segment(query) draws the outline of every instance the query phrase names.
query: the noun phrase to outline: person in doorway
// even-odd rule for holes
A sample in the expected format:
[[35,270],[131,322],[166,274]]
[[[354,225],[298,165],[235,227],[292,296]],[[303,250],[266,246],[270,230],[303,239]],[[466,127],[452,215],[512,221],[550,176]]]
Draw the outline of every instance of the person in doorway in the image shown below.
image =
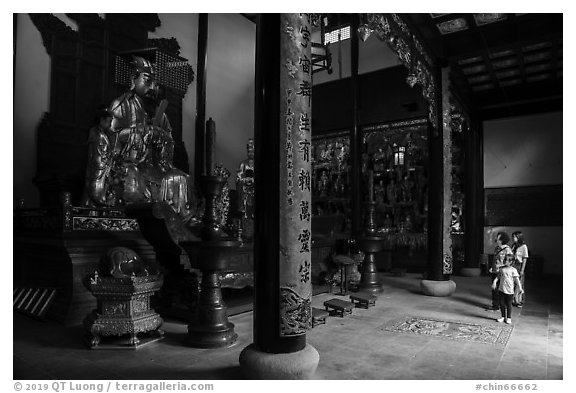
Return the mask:
[[[496,239],[496,246],[493,259],[492,264],[489,270],[490,277],[492,282],[496,279],[498,274],[499,270],[503,267],[508,255],[513,256],[512,249],[508,246],[509,238],[508,234],[505,232],[498,232]],[[492,305],[487,309],[494,310],[499,310],[499,293],[497,289],[492,288]]]
[[[517,270],[520,276],[519,279],[523,289],[525,288],[525,284],[524,280],[526,263],[528,258],[528,250],[527,246],[524,242],[524,237],[522,231],[516,231],[512,233],[512,237],[513,243],[512,250],[514,254],[514,266]],[[514,294],[513,305],[520,308],[523,307],[524,300],[525,296],[525,292],[523,291],[521,292],[517,292]]]
[[500,268],[497,275],[492,284],[492,289],[498,291],[499,299],[499,304],[501,313],[501,317],[496,320],[499,322],[504,322],[508,324],[512,324],[512,303],[515,293],[522,293],[523,289],[519,279],[519,273],[512,265],[514,261],[514,256],[508,253],[504,262],[504,266]]

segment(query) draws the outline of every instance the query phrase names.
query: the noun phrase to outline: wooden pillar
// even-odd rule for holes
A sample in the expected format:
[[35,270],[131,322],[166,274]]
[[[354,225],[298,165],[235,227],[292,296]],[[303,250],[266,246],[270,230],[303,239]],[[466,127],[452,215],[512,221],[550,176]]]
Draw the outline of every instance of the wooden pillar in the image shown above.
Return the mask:
[[451,115],[452,113],[450,101],[451,101],[450,67],[443,67],[441,71],[442,83],[441,82],[442,92],[442,161],[443,177],[442,182],[443,186],[442,223],[442,273],[444,277],[453,273],[452,241],[451,232],[452,202],[452,138]]
[[351,164],[350,168],[351,190],[351,237],[357,239],[362,235],[361,182],[361,159],[363,139],[359,123],[358,110],[359,97],[358,78],[359,50],[359,39],[357,30],[359,25],[359,17],[356,13],[352,15],[351,28],[351,66],[350,93],[352,97],[352,108],[353,122],[350,137],[350,160]]
[[197,74],[196,83],[196,109],[195,132],[195,147],[194,170],[194,181],[198,186],[201,173],[205,173],[205,123],[206,91],[206,74],[207,52],[208,24],[208,13],[199,13],[198,30]]
[[[450,244],[450,226],[451,206],[450,183],[451,178],[450,171],[447,167],[449,163],[450,135],[449,123],[443,118],[444,110],[449,108],[448,95],[448,69],[444,68],[436,73],[437,88],[436,95],[438,124],[429,126],[429,180],[428,209],[428,251],[429,279],[437,281],[448,280],[448,274],[452,273],[451,253],[447,255],[447,248]],[[449,255],[451,260],[446,260]]]
[[310,279],[311,267],[311,166],[310,159],[311,127],[311,58],[310,23],[307,14],[260,14],[257,21],[256,56],[255,148],[255,196],[254,251],[255,259],[254,343],[259,350],[268,353],[289,353],[302,350],[306,345],[306,330],[310,327],[312,287]]
[[483,122],[475,117],[474,123],[476,134],[476,149],[477,155],[475,164],[478,169],[478,174],[476,178],[476,191],[478,203],[476,212],[475,225],[478,229],[476,234],[480,254],[484,253],[484,237],[485,215],[485,209],[484,178],[484,154],[483,150],[484,146],[484,137]]
[[464,151],[465,161],[465,210],[464,214],[465,246],[465,267],[478,268],[480,261],[480,257],[483,251],[483,228],[482,221],[478,218],[483,215],[483,172],[481,155],[482,149],[482,140],[480,136],[480,130],[476,122],[471,122],[467,130],[465,129],[464,141],[465,141]]

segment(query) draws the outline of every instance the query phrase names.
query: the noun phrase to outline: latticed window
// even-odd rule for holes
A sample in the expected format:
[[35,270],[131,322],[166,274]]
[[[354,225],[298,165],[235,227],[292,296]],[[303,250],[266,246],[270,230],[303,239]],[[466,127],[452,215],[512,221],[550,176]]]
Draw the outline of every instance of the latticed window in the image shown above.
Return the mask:
[[325,44],[336,42],[340,39],[341,40],[349,39],[350,37],[350,26],[346,26],[339,28],[326,33],[325,32],[324,39]]

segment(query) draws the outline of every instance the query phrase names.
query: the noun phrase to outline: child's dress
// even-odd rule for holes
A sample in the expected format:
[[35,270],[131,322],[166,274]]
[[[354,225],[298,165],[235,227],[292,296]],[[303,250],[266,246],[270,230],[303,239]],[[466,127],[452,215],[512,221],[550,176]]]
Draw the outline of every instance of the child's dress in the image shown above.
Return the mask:
[[[513,255],[512,251],[508,245],[504,243],[504,245],[495,247],[494,257],[491,266],[489,270],[491,280],[497,277],[498,274],[501,267],[504,266],[504,262],[508,255]],[[492,289],[491,298],[492,296],[492,309],[499,309],[499,298],[498,289]]]
[[[497,289],[505,294],[511,295],[515,294],[515,285],[514,278],[519,277],[519,273],[514,267],[510,266],[506,266],[501,268],[498,274],[498,287]],[[520,290],[520,286],[519,288],[516,290]]]

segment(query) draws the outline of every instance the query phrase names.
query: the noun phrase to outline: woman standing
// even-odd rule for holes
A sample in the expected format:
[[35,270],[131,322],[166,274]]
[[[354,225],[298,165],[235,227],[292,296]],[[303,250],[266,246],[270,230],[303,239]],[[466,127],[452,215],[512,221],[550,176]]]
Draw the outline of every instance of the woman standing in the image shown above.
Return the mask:
[[[520,231],[516,231],[512,233],[512,237],[513,243],[512,250],[514,254],[514,266],[517,270],[520,276],[520,280],[522,288],[524,288],[524,282],[526,262],[528,258],[528,248],[524,242],[523,233]],[[525,297],[524,292],[515,291],[513,302],[513,305],[521,308],[523,306],[524,298]]]

